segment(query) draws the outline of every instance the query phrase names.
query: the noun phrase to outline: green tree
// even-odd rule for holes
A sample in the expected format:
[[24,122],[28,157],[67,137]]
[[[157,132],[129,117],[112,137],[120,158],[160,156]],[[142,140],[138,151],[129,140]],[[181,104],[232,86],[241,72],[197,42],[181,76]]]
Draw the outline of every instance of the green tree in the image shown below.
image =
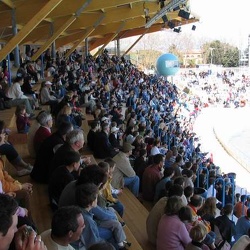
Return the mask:
[[206,63],[208,63],[208,64],[212,62],[212,64],[221,65],[225,67],[237,67],[239,64],[239,49],[227,43],[223,43],[218,40],[216,40],[211,42],[203,44],[203,49]]

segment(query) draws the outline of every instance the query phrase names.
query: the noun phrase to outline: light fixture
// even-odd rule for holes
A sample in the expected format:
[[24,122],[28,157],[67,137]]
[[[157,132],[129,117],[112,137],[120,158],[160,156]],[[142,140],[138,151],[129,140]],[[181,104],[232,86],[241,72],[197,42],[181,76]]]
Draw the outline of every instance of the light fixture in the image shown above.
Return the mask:
[[168,25],[170,29],[172,29],[176,26],[175,25],[173,22],[169,21],[168,20]]
[[178,14],[178,16],[184,18],[185,19],[189,19],[190,15],[190,13],[182,9],[181,9]]
[[166,15],[163,15],[162,17],[163,23],[167,23],[168,21],[168,19]]
[[181,27],[177,28],[174,28],[173,31],[177,33],[180,33],[181,31]]
[[145,28],[149,28],[150,27],[161,18],[162,18],[162,16],[166,14],[166,13],[171,11],[178,6],[185,3],[188,0],[172,0],[172,1],[167,4],[167,5],[160,9],[158,13],[155,15],[146,23]]

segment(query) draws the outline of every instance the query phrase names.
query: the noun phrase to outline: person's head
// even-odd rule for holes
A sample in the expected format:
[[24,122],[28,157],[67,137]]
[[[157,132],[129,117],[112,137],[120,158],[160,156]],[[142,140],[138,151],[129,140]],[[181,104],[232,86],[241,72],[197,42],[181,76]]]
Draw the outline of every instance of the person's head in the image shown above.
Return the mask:
[[66,142],[76,151],[78,151],[83,147],[84,143],[84,138],[83,131],[79,129],[75,129],[73,130],[68,133],[67,132],[66,138]]
[[65,138],[66,134],[73,130],[73,126],[72,123],[71,123],[67,121],[62,121],[58,123],[57,126],[57,133],[58,133],[63,137]]
[[109,174],[109,167],[110,169],[109,163],[102,161],[98,163],[98,166],[102,169],[103,169],[105,173]]
[[86,208],[90,209],[97,206],[97,200],[99,188],[93,183],[86,183],[78,186],[77,185],[75,196],[77,205],[83,208]]
[[17,230],[17,224],[18,220],[16,212],[18,207],[17,203],[13,198],[9,196],[4,194],[0,194],[0,240],[1,246],[0,248],[4,250],[8,250],[11,242],[14,237],[14,235]]
[[80,185],[86,183],[93,183],[99,187],[101,189],[106,182],[107,182],[108,176],[106,172],[97,165],[89,165],[84,168],[83,168],[77,181],[76,185]]
[[178,215],[180,208],[183,207],[183,203],[181,197],[177,196],[172,196],[168,198],[167,203],[165,207],[165,214],[170,216],[174,215]]
[[24,82],[24,77],[20,74],[18,74],[14,81],[15,83],[19,83],[21,86]]
[[48,112],[45,111],[41,113],[37,118],[37,120],[41,126],[47,127],[51,128],[53,124],[53,122],[52,115]]
[[209,214],[215,216],[216,214],[216,210],[217,206],[216,208],[217,199],[214,197],[210,197],[206,199],[201,209],[202,213],[205,214]]
[[184,194],[187,199],[188,199],[193,196],[194,192],[194,188],[190,186],[187,186],[184,190]]
[[203,204],[203,198],[199,195],[195,194],[197,195],[193,195],[190,199],[190,204],[197,209],[201,209],[200,208]]
[[185,180],[186,179],[182,176],[179,176],[174,179],[174,184],[178,184],[179,185],[184,186]]
[[189,233],[191,239],[195,242],[202,242],[205,238],[207,234],[207,230],[205,226],[201,223],[197,224],[196,226],[192,227]]
[[72,171],[78,171],[80,166],[80,162],[81,156],[79,153],[80,152],[74,151],[69,151],[67,154],[67,156],[65,160],[65,165],[72,168]]
[[60,109],[59,115],[67,115],[67,116],[71,114],[72,112],[72,110],[71,105],[70,107],[67,103],[66,106],[65,104],[61,110]]
[[100,122],[96,120],[92,121],[94,122],[91,122],[90,126],[92,130],[96,130],[99,129],[100,125]]
[[245,202],[247,197],[246,195],[241,195],[240,200],[242,201],[240,202]]
[[167,177],[171,178],[173,176],[174,172],[174,168],[172,167],[168,167],[164,169],[164,177],[166,178]]
[[188,206],[185,206],[181,207],[178,214],[181,221],[186,222],[192,222],[193,219],[192,212],[191,208]]
[[126,154],[131,155],[132,153],[133,148],[134,150],[134,145],[133,147],[130,143],[124,142],[122,148],[122,152]]
[[221,210],[221,214],[224,215],[231,216],[233,212],[233,208],[234,208],[232,204],[230,203],[226,204]]
[[153,163],[157,165],[160,165],[161,164],[163,168],[164,162],[164,156],[161,154],[157,154],[153,156]]
[[16,116],[23,115],[26,113],[26,106],[21,104],[17,106],[16,107],[15,114]]
[[109,164],[109,177],[112,177],[112,175],[114,171],[116,164],[116,162],[111,158],[106,158],[104,161],[104,162]]
[[102,242],[94,244],[87,249],[89,250],[115,250],[115,248],[111,243],[107,242]]
[[67,241],[70,243],[79,240],[82,232],[85,226],[81,208],[76,206],[68,206],[66,207],[62,207],[57,210],[54,214],[52,219],[51,228],[51,234],[52,238],[59,239],[63,239]]
[[177,196],[181,197],[183,194],[183,188],[182,186],[177,184],[173,184],[169,189],[168,194],[169,197],[173,196]]

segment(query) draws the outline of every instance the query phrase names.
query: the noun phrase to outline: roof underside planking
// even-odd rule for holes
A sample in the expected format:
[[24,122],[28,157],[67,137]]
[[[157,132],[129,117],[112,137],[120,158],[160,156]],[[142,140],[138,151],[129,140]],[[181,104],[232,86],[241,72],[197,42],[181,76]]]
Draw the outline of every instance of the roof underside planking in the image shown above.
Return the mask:
[[[159,0],[63,0],[0,0],[0,13],[1,17],[0,28],[0,42],[5,44],[4,48],[0,51],[0,61],[19,44],[36,44],[46,49],[54,40],[57,48],[67,45],[72,46],[76,45],[80,46],[84,45],[84,38],[88,37],[90,51],[106,43],[111,37],[118,38],[124,38],[142,34],[146,32],[145,25],[146,21],[145,16],[144,9],[148,8],[150,17],[154,16],[160,9]],[[178,10],[167,13],[168,20],[174,22],[176,26],[179,26],[199,21],[195,17],[188,20],[182,18],[178,16]],[[163,28],[163,21],[161,18],[149,28],[147,33],[159,31]],[[15,38],[12,29],[13,20],[16,24],[18,32]],[[166,0],[165,5],[172,1]],[[118,32],[117,36],[113,36]]]

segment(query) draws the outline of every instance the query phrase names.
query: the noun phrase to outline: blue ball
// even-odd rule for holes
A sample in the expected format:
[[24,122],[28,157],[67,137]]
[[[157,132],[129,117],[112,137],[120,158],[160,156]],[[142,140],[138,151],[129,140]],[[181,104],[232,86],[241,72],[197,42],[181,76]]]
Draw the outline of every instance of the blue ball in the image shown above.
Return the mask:
[[166,76],[170,76],[174,75],[178,72],[179,68],[179,64],[178,57],[172,54],[169,53],[161,55],[157,60],[156,65],[157,70],[159,74],[159,75]]

